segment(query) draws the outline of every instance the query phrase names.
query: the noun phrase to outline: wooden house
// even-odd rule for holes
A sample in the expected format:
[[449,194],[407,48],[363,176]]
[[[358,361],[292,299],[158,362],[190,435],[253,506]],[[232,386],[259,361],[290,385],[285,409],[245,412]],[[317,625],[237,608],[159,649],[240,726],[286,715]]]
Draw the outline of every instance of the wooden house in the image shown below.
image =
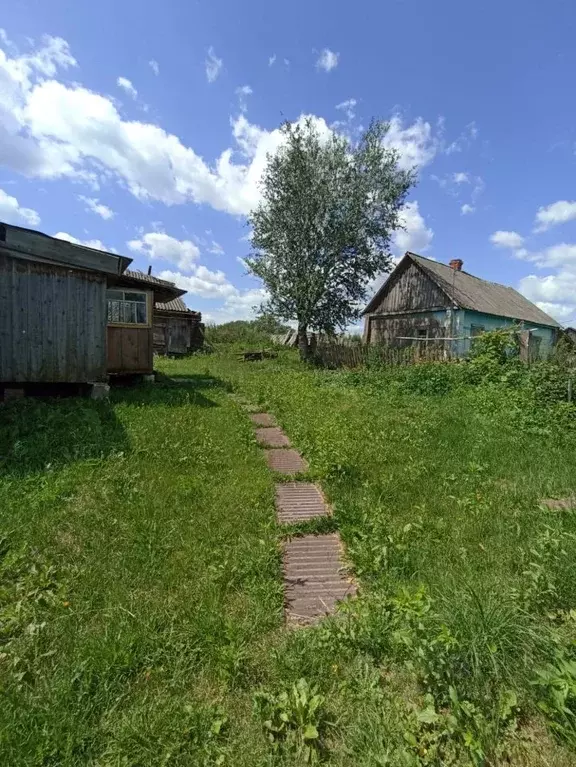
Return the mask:
[[400,347],[418,344],[425,348],[444,348],[447,354],[459,357],[468,355],[474,337],[486,331],[520,325],[528,357],[546,357],[553,347],[560,327],[557,322],[513,288],[481,279],[462,270],[463,262],[458,258],[446,265],[408,251],[364,310],[364,340],[369,343],[383,343]]
[[204,340],[204,327],[201,313],[189,309],[180,297],[167,302],[155,302],[153,327],[154,331],[154,353],[161,355],[170,355],[179,356],[188,354],[202,347]]

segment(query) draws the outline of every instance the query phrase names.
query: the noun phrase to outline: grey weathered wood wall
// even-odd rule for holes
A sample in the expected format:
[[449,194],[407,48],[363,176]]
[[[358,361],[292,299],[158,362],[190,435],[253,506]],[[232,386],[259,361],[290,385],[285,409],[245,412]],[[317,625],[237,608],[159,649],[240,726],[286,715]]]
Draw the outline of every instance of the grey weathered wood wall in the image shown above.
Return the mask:
[[0,255],[0,382],[86,382],[106,379],[106,276],[100,273],[73,269],[65,266],[12,257],[4,250]]
[[371,310],[371,314],[406,311],[429,310],[451,305],[448,299],[440,289],[416,264],[408,262],[402,273],[396,276],[393,286],[385,294],[377,307]]

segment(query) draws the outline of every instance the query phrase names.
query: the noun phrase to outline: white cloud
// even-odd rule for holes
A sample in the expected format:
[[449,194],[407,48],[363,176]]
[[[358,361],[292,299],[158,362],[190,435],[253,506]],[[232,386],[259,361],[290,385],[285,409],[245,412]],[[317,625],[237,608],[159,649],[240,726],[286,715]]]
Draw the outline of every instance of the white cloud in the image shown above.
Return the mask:
[[212,271],[201,265],[194,268],[193,274],[189,275],[185,275],[179,272],[174,272],[166,270],[159,273],[158,277],[175,283],[179,287],[186,290],[191,294],[204,298],[226,298],[235,295],[239,291],[228,280],[224,272],[220,271]]
[[471,214],[475,212],[475,207],[469,204],[463,204],[461,207],[461,215],[466,215]]
[[223,60],[219,58],[215,55],[214,48],[210,45],[205,62],[205,70],[207,79],[209,83],[213,83],[216,80],[220,73],[223,65]]
[[398,230],[393,237],[394,244],[399,254],[409,251],[419,253],[425,252],[429,248],[434,234],[432,229],[427,227],[423,218],[419,210],[419,206],[417,200],[406,203],[401,214],[401,222],[405,230]]
[[196,244],[189,240],[181,241],[162,232],[150,232],[145,234],[139,239],[130,241],[126,244],[131,251],[142,254],[151,259],[159,259],[175,264],[179,269],[190,270],[196,267],[194,263],[199,258],[200,252]]
[[116,214],[113,210],[107,206],[99,202],[99,200],[95,198],[89,198],[79,194],[79,199],[85,203],[87,210],[91,211],[105,220],[111,219]]
[[79,245],[109,252],[115,252],[113,248],[106,247],[100,239],[81,240],[65,232],[57,232],[53,237]]
[[277,58],[276,54],[271,55],[268,60],[268,65],[269,67],[273,66],[276,61]]
[[490,235],[490,240],[495,246],[504,248],[515,249],[522,247],[524,239],[521,235],[513,231],[507,231],[499,230]]
[[554,226],[576,219],[576,201],[571,201],[561,200],[547,206],[539,208],[536,215],[534,232],[542,232]]
[[[191,202],[208,204],[215,209],[234,215],[248,214],[260,200],[259,180],[266,163],[266,154],[277,150],[283,139],[279,129],[268,130],[249,122],[242,113],[232,121],[232,136],[230,144],[213,162],[207,161],[175,135],[152,123],[125,119],[112,99],[89,90],[76,83],[68,85],[52,78],[59,68],[71,67],[76,63],[63,40],[48,38],[38,50],[27,56],[7,56],[0,50],[0,164],[30,177],[49,178],[66,177],[91,183],[96,188],[99,183],[116,181],[139,199],[160,202],[169,205]],[[412,124],[405,124],[396,114],[392,119],[386,144],[399,150],[401,167],[423,166],[433,159],[438,144],[428,123],[419,118]],[[311,115],[314,124],[324,135],[329,135],[330,129],[323,118]],[[307,116],[302,115],[298,119],[301,123]]]
[[159,65],[157,61],[153,59],[148,62],[148,63],[150,67],[156,76],[160,75],[159,74]]
[[0,189],[0,221],[7,223],[16,224],[32,227],[36,226],[40,224],[40,216],[36,211],[30,208],[22,207],[19,203],[16,197],[7,194],[4,190]]
[[339,53],[336,53],[325,47],[320,53],[317,60],[316,65],[317,68],[322,69],[326,72],[329,72],[333,69],[338,65],[339,57]]
[[478,136],[478,129],[474,121],[467,125],[465,129],[458,138],[443,149],[444,153],[449,155],[454,153],[463,151],[464,149],[469,148]]
[[389,122],[389,129],[384,141],[385,147],[396,149],[399,154],[399,167],[403,169],[420,168],[426,165],[432,161],[437,151],[437,140],[433,137],[431,125],[418,117],[413,124],[404,127],[402,119],[397,113]]
[[351,98],[338,104],[335,108],[343,112],[349,121],[353,120],[355,117],[355,108],[357,104],[357,99]]
[[207,251],[210,253],[216,255],[223,255],[225,251],[219,243],[214,240],[213,239],[209,245],[208,244]]
[[470,183],[469,175],[465,172],[456,172],[454,173],[453,174],[453,182],[457,184]]
[[254,318],[260,305],[267,300],[268,296],[265,290],[261,289],[250,289],[243,291],[238,291],[226,299],[221,309],[214,311],[203,312],[204,321],[222,323],[237,320],[248,320]]
[[138,95],[137,91],[130,80],[127,78],[121,76],[117,78],[117,85],[125,91],[129,95],[134,99],[136,99]]
[[247,109],[247,97],[253,94],[252,88],[248,85],[244,85],[236,88],[235,92],[238,97],[239,106],[240,112],[245,112]]

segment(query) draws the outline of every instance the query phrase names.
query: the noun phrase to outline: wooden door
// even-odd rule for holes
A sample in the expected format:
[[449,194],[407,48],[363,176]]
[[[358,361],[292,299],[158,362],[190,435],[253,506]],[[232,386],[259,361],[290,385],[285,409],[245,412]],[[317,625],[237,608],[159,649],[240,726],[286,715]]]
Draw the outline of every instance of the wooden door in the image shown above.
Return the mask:
[[125,374],[137,373],[148,374],[153,373],[153,332],[152,327],[133,327],[126,326],[108,326],[107,345],[108,373]]
[[188,319],[170,318],[168,322],[168,354],[186,354],[189,349],[189,324]]

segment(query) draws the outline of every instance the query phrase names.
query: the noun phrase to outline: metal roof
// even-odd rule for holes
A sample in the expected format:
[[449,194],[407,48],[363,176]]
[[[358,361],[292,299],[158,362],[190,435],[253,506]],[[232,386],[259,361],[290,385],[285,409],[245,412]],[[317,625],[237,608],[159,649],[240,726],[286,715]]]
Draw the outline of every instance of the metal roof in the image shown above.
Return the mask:
[[185,290],[179,288],[172,282],[160,279],[150,274],[134,270],[126,270],[122,275],[112,281],[113,284],[126,287],[127,286],[132,287],[145,286],[153,290],[155,302],[169,302],[185,294]]
[[[513,288],[476,277],[464,271],[460,271],[440,262],[407,252],[397,268],[407,259],[411,260],[423,270],[458,307],[487,314],[525,321],[540,325],[560,327],[559,323],[544,312]],[[369,313],[378,303],[381,294],[393,273],[369,303],[363,313]]]
[[179,312],[193,315],[201,318],[201,313],[189,309],[181,298],[179,297],[167,302],[161,302],[159,301],[155,302],[155,309],[160,311]]

